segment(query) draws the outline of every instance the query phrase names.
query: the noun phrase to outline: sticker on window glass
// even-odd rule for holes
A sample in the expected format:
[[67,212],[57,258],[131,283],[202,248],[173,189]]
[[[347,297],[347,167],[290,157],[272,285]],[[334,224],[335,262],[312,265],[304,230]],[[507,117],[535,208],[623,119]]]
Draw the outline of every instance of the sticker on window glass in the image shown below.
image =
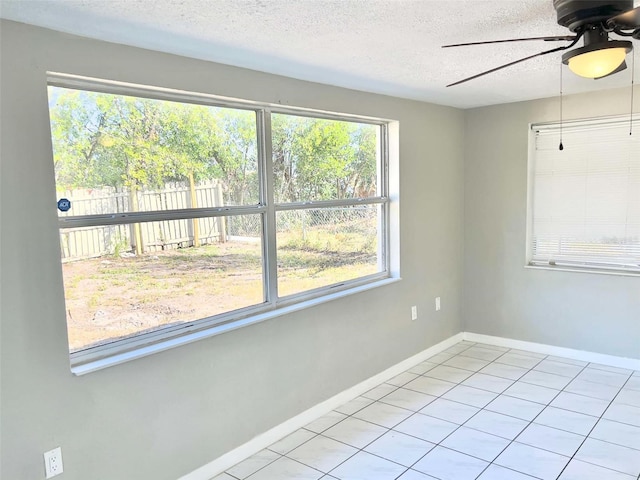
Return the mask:
[[71,202],[70,200],[65,198],[60,198],[57,203],[57,207],[60,211],[65,212],[67,212],[71,207]]

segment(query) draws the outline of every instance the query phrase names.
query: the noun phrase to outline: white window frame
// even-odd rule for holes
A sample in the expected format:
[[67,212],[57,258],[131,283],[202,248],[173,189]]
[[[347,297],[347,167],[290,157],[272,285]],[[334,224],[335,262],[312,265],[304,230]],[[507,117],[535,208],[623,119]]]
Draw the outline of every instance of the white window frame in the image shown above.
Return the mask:
[[[79,375],[170,348],[288,313],[339,297],[382,285],[399,279],[395,266],[398,261],[391,259],[391,219],[392,203],[389,192],[389,127],[393,122],[385,119],[302,108],[290,107],[204,94],[49,72],[47,76],[48,86],[204,105],[216,107],[248,110],[256,112],[258,157],[259,203],[255,205],[122,213],[58,217],[59,230],[77,227],[115,225],[144,222],[259,214],[262,218],[262,243],[264,303],[177,325],[96,346],[70,353],[71,371]],[[271,113],[285,114],[376,125],[380,130],[378,177],[378,193],[375,197],[279,204],[274,202],[271,136]],[[373,274],[282,297],[278,297],[276,243],[276,211],[303,210],[314,208],[345,207],[359,205],[378,205],[381,209],[378,228],[378,272]]]
[[525,268],[616,275],[640,277],[640,265],[636,268],[604,263],[592,260],[574,260],[559,258],[546,258],[536,257],[534,250],[534,216],[535,202],[534,197],[536,168],[535,164],[536,158],[536,133],[542,131],[557,135],[558,149],[562,134],[572,129],[589,128],[601,125],[605,126],[616,125],[626,128],[625,135],[629,135],[629,129],[632,125],[634,135],[640,135],[640,116],[635,114],[631,116],[625,115],[574,120],[562,122],[548,122],[529,125],[529,141],[527,187],[527,203]]

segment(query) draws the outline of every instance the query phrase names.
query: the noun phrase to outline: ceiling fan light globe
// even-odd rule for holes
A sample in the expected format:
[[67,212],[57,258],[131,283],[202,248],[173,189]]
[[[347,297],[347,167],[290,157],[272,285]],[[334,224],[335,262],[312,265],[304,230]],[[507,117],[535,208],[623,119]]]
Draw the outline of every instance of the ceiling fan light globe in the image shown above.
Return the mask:
[[568,64],[571,71],[577,75],[588,78],[598,78],[606,76],[615,71],[624,62],[627,52],[626,48],[604,48],[606,49],[596,50],[578,55],[569,59]]

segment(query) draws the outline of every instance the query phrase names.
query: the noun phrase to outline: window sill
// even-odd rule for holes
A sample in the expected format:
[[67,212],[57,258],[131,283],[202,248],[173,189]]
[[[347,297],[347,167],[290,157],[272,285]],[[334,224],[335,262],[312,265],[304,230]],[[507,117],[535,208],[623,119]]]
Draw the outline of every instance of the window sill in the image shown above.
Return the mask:
[[597,274],[632,277],[640,277],[640,272],[617,270],[598,269],[591,267],[559,266],[544,265],[531,265],[527,264],[524,268],[535,270],[545,270],[569,272],[578,273]]
[[98,359],[71,365],[71,372],[77,376],[83,375],[150,355],[238,329],[244,327],[331,301],[368,290],[398,282],[401,278],[387,278],[326,295],[267,312],[219,325],[214,326],[197,331],[166,339],[156,343]]

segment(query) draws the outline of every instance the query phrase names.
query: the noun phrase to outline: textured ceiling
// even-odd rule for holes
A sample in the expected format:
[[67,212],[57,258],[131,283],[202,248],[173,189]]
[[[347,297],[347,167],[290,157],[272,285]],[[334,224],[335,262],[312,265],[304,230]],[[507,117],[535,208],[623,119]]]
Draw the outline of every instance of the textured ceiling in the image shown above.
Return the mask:
[[[556,46],[545,42],[535,42],[441,49],[442,44],[570,33],[557,24],[551,0],[131,0],[0,0],[0,17],[88,37],[208,60],[323,83],[465,108],[553,96],[559,92],[560,53],[538,58],[456,87],[445,88],[447,84],[513,60]],[[565,70],[564,93],[575,93],[630,85],[631,68],[622,73],[597,81],[580,78]],[[635,80],[640,83],[640,42],[635,42],[636,69]]]

